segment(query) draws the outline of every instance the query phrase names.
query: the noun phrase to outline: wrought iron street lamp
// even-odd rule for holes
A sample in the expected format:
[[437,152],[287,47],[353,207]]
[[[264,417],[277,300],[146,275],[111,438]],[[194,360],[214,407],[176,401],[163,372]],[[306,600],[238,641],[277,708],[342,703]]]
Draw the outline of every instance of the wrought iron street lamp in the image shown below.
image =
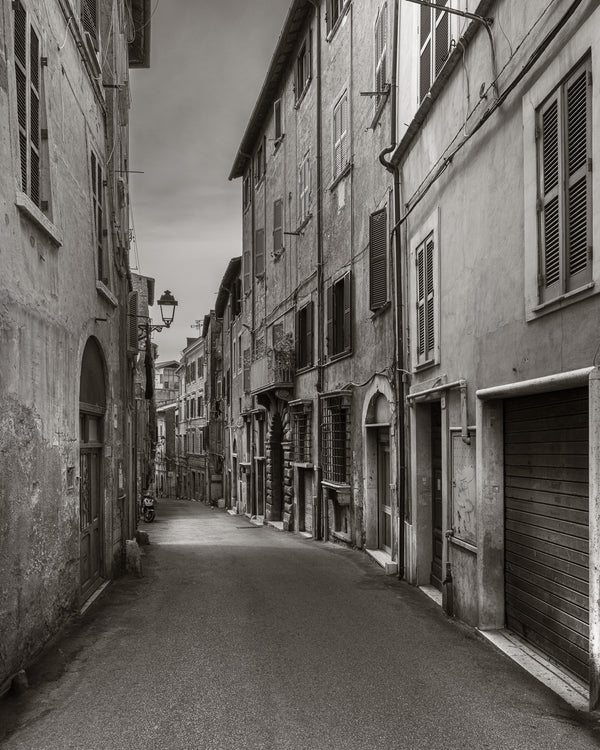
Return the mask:
[[161,312],[162,324],[150,324],[149,322],[138,325],[139,332],[138,335],[138,341],[150,335],[154,331],[160,332],[164,327],[169,328],[174,319],[175,309],[178,304],[170,290],[165,290],[157,302]]

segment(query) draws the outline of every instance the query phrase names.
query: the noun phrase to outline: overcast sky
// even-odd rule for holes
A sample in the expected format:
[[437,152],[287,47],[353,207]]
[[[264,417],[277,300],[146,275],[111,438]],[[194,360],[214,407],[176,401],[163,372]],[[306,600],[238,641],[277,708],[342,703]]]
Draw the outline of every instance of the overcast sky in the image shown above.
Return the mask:
[[[217,290],[230,258],[241,254],[241,181],[228,182],[228,176],[264,78],[291,0],[257,0],[247,3],[236,0],[158,0],[152,0],[151,69],[131,71],[132,104],[130,169],[144,172],[130,175],[131,195],[140,273],[156,278],[156,298],[168,287],[179,302],[173,327],[154,334],[160,360],[179,359],[187,338],[199,335],[190,325],[214,308]],[[152,312],[154,322],[161,322],[157,305]],[[132,247],[131,265],[137,265]]]

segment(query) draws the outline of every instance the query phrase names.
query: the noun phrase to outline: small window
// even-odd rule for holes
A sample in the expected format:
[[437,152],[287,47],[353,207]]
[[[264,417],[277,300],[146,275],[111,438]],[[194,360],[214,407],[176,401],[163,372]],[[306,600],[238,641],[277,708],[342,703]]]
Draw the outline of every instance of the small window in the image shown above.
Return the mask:
[[254,165],[255,185],[262,181],[265,176],[266,170],[266,155],[265,142],[263,137],[263,143],[259,146],[255,155]]
[[295,462],[310,463],[312,459],[312,403],[301,403],[291,407],[292,440],[293,452],[293,459]]
[[313,303],[310,302],[298,310],[296,317],[296,367],[300,369],[313,365]]
[[327,351],[330,358],[350,352],[352,347],[352,320],[351,297],[351,276],[349,271],[340,279],[329,286],[327,290]]
[[279,257],[283,251],[283,199],[278,199],[274,201],[273,208],[273,253],[275,258]]
[[249,174],[246,174],[243,179],[243,209],[246,210],[250,206],[251,200],[251,187],[250,178]]
[[342,16],[345,8],[348,3],[348,0],[327,0],[326,20],[327,34],[329,34],[334,28]]
[[311,76],[311,32],[309,32],[300,49],[296,60],[295,75],[295,82],[294,86],[295,92],[296,104],[298,104],[310,82]]
[[387,76],[387,46],[388,24],[388,14],[387,3],[384,3],[378,14],[375,26],[375,91],[377,92],[376,101],[376,109],[386,94],[388,85]]
[[265,270],[265,232],[263,228],[255,230],[255,246],[254,250],[255,256],[255,275],[258,277],[263,277]]
[[333,111],[333,180],[339,177],[349,162],[348,137],[348,95],[345,91],[336,104]]
[[274,123],[275,139],[276,143],[280,141],[283,137],[284,133],[283,126],[282,103],[282,99],[280,98],[274,102]]
[[44,176],[48,165],[47,142],[43,140],[43,133],[45,110],[43,106],[42,89],[41,44],[39,36],[29,21],[25,6],[18,0],[13,3],[14,15],[14,42],[15,72],[17,95],[17,113],[19,140],[20,170],[20,188],[36,206],[46,213],[49,211],[48,188]]
[[591,236],[591,174],[592,164],[591,141],[591,113],[592,93],[590,64],[588,60],[569,75],[537,111],[538,177],[539,294],[540,302],[545,302],[577,289],[590,281],[592,277]]
[[81,0],[81,22],[84,31],[91,41],[95,49],[98,50],[98,4],[97,0]]
[[350,403],[347,396],[328,396],[323,399],[323,479],[343,485],[350,483],[351,465],[350,433],[351,425]]
[[298,183],[298,192],[299,196],[298,207],[298,220],[300,224],[310,216],[310,185],[311,181],[309,153],[306,153],[299,166]]
[[104,283],[108,283],[108,266],[106,255],[104,233],[104,181],[102,165],[93,151],[90,158],[91,174],[91,186],[93,213],[93,226],[94,236],[97,258],[97,278]]
[[417,331],[417,347],[418,363],[422,364],[434,360],[435,356],[436,335],[435,324],[435,306],[436,302],[434,265],[435,261],[434,246],[434,236],[432,232],[416,249],[416,269]]
[[384,306],[387,301],[388,264],[387,259],[387,211],[385,208],[370,215],[369,232],[369,256],[370,282],[369,286],[370,300],[370,309],[374,311]]
[[[431,8],[427,6],[421,6],[419,38],[420,49],[419,82],[419,101],[422,102],[440,71],[449,54],[450,46],[450,19],[448,13],[438,8]],[[439,0],[436,5],[443,7],[448,5],[448,0]]]

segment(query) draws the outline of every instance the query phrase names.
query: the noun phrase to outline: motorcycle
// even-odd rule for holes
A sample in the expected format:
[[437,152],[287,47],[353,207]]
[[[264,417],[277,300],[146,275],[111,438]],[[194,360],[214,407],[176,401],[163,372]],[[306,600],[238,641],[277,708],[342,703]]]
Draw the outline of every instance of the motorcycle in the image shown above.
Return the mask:
[[154,498],[149,495],[145,495],[142,500],[141,514],[145,522],[149,523],[153,521],[155,516]]

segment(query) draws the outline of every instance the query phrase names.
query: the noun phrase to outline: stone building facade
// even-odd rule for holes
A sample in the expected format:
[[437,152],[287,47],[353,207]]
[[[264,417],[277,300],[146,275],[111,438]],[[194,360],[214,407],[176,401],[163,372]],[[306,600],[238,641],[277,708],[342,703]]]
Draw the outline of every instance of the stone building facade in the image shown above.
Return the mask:
[[[122,3],[81,1],[75,13],[67,0],[48,0],[42,4],[26,0],[0,2],[0,244],[2,260],[0,326],[0,569],[4,572],[0,586],[0,686],[27,663],[73,612],[79,610],[122,566],[124,546],[135,530],[135,493],[132,449],[134,426],[133,348],[128,352],[128,296],[131,291],[128,251],[128,171],[129,66],[148,64],[149,22],[146,4],[133,0],[130,15]],[[145,26],[131,50],[125,41],[133,36],[132,23]]]

